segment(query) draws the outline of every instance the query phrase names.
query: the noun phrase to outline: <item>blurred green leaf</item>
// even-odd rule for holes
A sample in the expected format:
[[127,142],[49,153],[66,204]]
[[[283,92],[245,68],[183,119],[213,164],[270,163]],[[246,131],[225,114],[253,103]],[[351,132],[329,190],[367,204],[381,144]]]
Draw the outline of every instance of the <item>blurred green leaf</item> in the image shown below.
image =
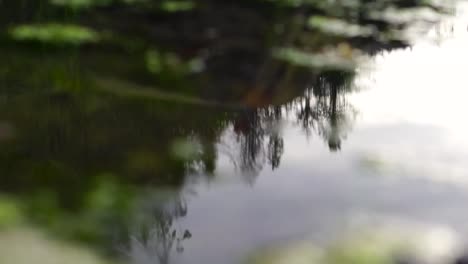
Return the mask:
[[341,36],[351,37],[362,36],[369,36],[373,34],[375,30],[370,26],[359,25],[357,24],[353,24],[341,19],[334,18],[322,16],[314,16],[309,19],[308,23],[309,27],[318,29],[325,33]]
[[149,71],[152,73],[160,73],[163,69],[163,64],[161,56],[159,52],[155,50],[150,50],[146,52],[146,63],[148,71]]
[[97,42],[100,38],[99,34],[93,30],[82,26],[69,24],[63,24],[51,23],[49,24],[22,25],[14,27],[10,30],[10,34],[13,39],[20,41],[35,41],[52,44],[67,44],[78,45],[93,42]]
[[7,227],[18,224],[18,223],[22,222],[23,218],[22,212],[16,203],[9,199],[4,197],[0,197],[0,228],[5,227]]
[[177,158],[179,158],[185,160],[189,160],[195,158],[200,152],[200,147],[198,143],[196,142],[191,141],[187,139],[178,139],[173,142],[171,147],[172,155]]
[[113,2],[112,0],[50,0],[51,4],[57,5],[60,6],[65,6],[67,7],[76,9],[81,8],[88,8],[94,6],[107,5]]
[[196,5],[195,2],[191,1],[177,0],[169,0],[167,1],[163,1],[161,4],[161,9],[162,9],[167,12],[174,12],[189,11],[195,8]]
[[346,44],[336,47],[338,48],[334,50],[330,50],[329,52],[313,53],[303,51],[293,48],[284,48],[274,49],[273,56],[278,59],[286,61],[293,65],[309,68],[316,69],[327,69],[350,70],[354,69],[355,63],[353,60],[353,55],[354,51],[347,45]]
[[0,233],[0,264],[9,264],[13,263],[18,264],[28,264],[32,263],[39,264],[56,264],[60,263],[75,264],[101,264],[110,263],[89,250],[79,246],[54,240],[33,229],[15,229]]

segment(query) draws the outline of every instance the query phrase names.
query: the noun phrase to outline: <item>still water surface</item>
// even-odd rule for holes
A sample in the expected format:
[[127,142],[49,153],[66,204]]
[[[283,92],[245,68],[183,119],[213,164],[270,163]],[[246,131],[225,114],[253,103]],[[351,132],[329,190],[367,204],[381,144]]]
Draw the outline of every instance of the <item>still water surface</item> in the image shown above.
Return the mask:
[[[3,192],[20,196],[35,223],[46,226],[60,237],[79,240],[88,246],[121,253],[137,264],[159,263],[164,264],[241,263],[257,249],[275,244],[306,240],[319,244],[336,239],[356,223],[399,221],[447,226],[463,234],[468,232],[466,205],[468,201],[468,141],[466,71],[468,67],[468,12],[465,4],[460,4],[456,15],[431,29],[427,36],[415,38],[412,47],[380,52],[362,57],[354,75],[333,71],[320,75],[304,94],[284,104],[256,109],[246,108],[231,110],[214,105],[206,106],[204,101],[169,96],[167,102],[121,98],[129,90],[118,90],[118,82],[104,82],[109,90],[86,93],[87,80],[79,79],[86,70],[75,64],[106,64],[103,74],[119,75],[119,71],[135,72],[117,52],[103,55],[77,53],[68,58],[58,51],[58,63],[47,56],[36,56],[9,46],[2,51],[7,66],[0,69],[2,85],[0,137],[5,153],[0,155]],[[43,76],[52,79],[53,86],[77,88],[72,97],[53,90],[50,94],[40,89]],[[33,68],[24,79],[13,74]],[[172,99],[189,102],[173,104]],[[149,98],[155,94],[142,91]]]
[[[269,244],[273,241],[286,241],[306,239],[325,242],[340,233],[354,220],[367,217],[381,219],[403,219],[419,222],[447,225],[463,232],[467,231],[468,216],[465,209],[468,202],[468,138],[468,126],[465,121],[468,112],[465,70],[468,66],[468,35],[466,28],[468,20],[460,6],[460,14],[454,25],[454,30],[437,35],[436,31],[429,33],[443,38],[436,44],[433,39],[418,40],[413,47],[379,54],[369,59],[358,68],[358,74],[353,83],[357,90],[347,97],[347,104],[356,111],[354,120],[345,132],[346,136],[339,152],[330,152],[326,142],[316,135],[306,135],[302,127],[292,118],[281,121],[280,132],[284,139],[284,151],[279,168],[272,171],[267,165],[256,174],[245,180],[237,175],[223,155],[219,159],[216,173],[220,176],[213,182],[196,184],[197,194],[188,198],[188,214],[179,223],[192,232],[193,238],[185,242],[185,253],[176,256],[176,263],[228,263],[235,263],[253,248]],[[207,255],[206,248],[212,249]]]

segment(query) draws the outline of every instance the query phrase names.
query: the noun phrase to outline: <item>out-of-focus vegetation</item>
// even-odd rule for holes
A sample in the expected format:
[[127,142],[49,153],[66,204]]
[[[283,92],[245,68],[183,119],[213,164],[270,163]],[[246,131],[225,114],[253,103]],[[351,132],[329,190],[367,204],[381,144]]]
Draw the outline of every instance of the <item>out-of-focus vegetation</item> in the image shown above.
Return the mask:
[[432,227],[428,226],[424,227],[408,223],[403,225],[394,223],[389,227],[375,227],[366,229],[362,229],[323,247],[318,246],[308,242],[304,242],[292,245],[261,250],[248,259],[246,263],[253,264],[277,264],[284,263],[297,264],[301,263],[316,264],[389,264],[412,263],[457,263],[457,256],[460,249],[460,245],[457,236],[449,229],[436,226]]
[[73,25],[57,24],[46,24],[42,25],[26,25],[18,26],[11,30],[11,36],[15,39],[21,41],[36,41],[53,44],[55,43],[60,44],[73,44],[77,45],[89,42],[93,42],[97,41],[99,37],[97,33],[89,29],[82,27]]
[[[0,245],[12,239],[27,246],[36,243],[42,244],[38,251],[59,252],[55,261],[62,260],[61,253],[78,250],[58,247],[54,239],[69,240],[98,248],[102,254],[117,255],[116,245],[126,245],[129,251],[138,251],[147,246],[162,248],[158,255],[159,263],[167,263],[174,246],[180,252],[182,241],[191,237],[189,230],[176,230],[172,222],[186,214],[187,209],[179,192],[188,177],[213,177],[216,171],[217,145],[225,130],[231,129],[236,139],[230,157],[251,183],[264,165],[276,169],[280,164],[285,145],[280,133],[273,129],[285,115],[292,115],[307,134],[315,132],[324,139],[332,151],[339,150],[354,119],[355,111],[346,101],[346,93],[350,92],[356,59],[363,54],[406,46],[400,34],[410,21],[389,21],[386,12],[424,7],[435,12],[442,10],[428,1],[352,1],[258,0],[254,1],[118,0],[39,0],[35,1],[0,1],[0,162],[0,227],[19,225],[17,233],[0,233]],[[153,198],[150,194],[162,188],[176,190],[173,196]],[[23,230],[24,226],[40,227],[53,237],[50,241],[35,231]],[[104,263],[90,257],[80,263]],[[134,226],[144,227],[137,236]]]
[[98,256],[88,249],[83,247],[69,244],[63,244],[62,242],[54,240],[36,230],[28,229],[14,229],[1,232],[0,237],[0,252],[2,256],[0,263],[15,263],[19,264],[38,263],[42,263],[53,264],[57,263],[84,264],[105,264],[109,262]]

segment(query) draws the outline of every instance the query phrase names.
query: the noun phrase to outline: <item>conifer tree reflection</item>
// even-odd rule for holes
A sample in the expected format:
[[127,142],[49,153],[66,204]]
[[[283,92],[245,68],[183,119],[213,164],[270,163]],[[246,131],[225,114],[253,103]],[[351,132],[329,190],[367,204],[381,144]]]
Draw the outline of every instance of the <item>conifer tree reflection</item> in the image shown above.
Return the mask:
[[279,126],[279,123],[283,117],[282,108],[278,106],[275,106],[267,109],[267,116],[270,121],[270,125],[269,132],[270,132],[268,145],[267,150],[267,156],[269,164],[273,170],[278,168],[280,166],[281,158],[283,154],[284,150],[284,140],[280,133],[278,126]]
[[348,72],[338,71],[330,71],[320,74],[319,76],[302,98],[298,100],[297,120],[303,128],[306,133],[310,134],[313,130],[327,141],[330,150],[334,152],[340,150],[342,141],[346,136],[354,119],[355,113],[354,109],[346,102],[346,94],[351,90],[351,82],[353,78],[353,74]]
[[245,110],[239,113],[238,117],[233,121],[233,128],[238,150],[238,156],[234,158],[234,162],[242,174],[246,176],[247,182],[252,183],[267,162],[273,170],[279,167],[282,155],[284,151],[284,140],[277,128],[283,117],[283,108],[279,106],[273,106],[271,107]]
[[245,175],[247,182],[252,183],[263,167],[265,154],[263,146],[264,146],[265,131],[262,122],[261,110],[257,109],[249,109],[242,112],[238,118],[234,122],[234,128],[239,146],[239,154],[238,167],[242,174]]

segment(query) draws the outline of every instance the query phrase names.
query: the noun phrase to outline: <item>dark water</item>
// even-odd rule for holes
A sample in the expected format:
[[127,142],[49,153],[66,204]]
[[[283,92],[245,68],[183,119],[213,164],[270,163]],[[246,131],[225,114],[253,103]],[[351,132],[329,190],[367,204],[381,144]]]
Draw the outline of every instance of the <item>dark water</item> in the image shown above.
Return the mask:
[[[282,9],[257,16],[246,9],[255,7],[232,4],[214,13],[209,4],[203,9],[173,16],[139,6],[117,7],[100,6],[93,9],[64,11],[59,7],[24,6],[0,1],[9,12],[2,20],[4,31],[0,48],[0,227],[6,231],[33,227],[62,242],[76,243],[110,259],[133,263],[241,263],[256,249],[273,244],[307,239],[320,244],[337,238],[355,222],[396,220],[447,226],[462,234],[467,231],[468,141],[467,137],[465,91],[468,41],[466,8],[460,3],[454,15],[428,23],[434,13],[423,13],[424,23],[400,32],[395,39],[384,39],[385,28],[392,32],[401,26],[387,22],[366,22],[367,8],[360,16],[362,24],[376,25],[370,37],[364,27],[335,34],[298,29],[295,23],[311,11],[283,14]],[[98,34],[69,26],[78,23],[94,29]],[[240,31],[233,26],[240,21],[252,26]],[[37,14],[24,12],[19,16],[18,10],[42,10]],[[407,44],[403,40],[404,31],[411,37]]]

